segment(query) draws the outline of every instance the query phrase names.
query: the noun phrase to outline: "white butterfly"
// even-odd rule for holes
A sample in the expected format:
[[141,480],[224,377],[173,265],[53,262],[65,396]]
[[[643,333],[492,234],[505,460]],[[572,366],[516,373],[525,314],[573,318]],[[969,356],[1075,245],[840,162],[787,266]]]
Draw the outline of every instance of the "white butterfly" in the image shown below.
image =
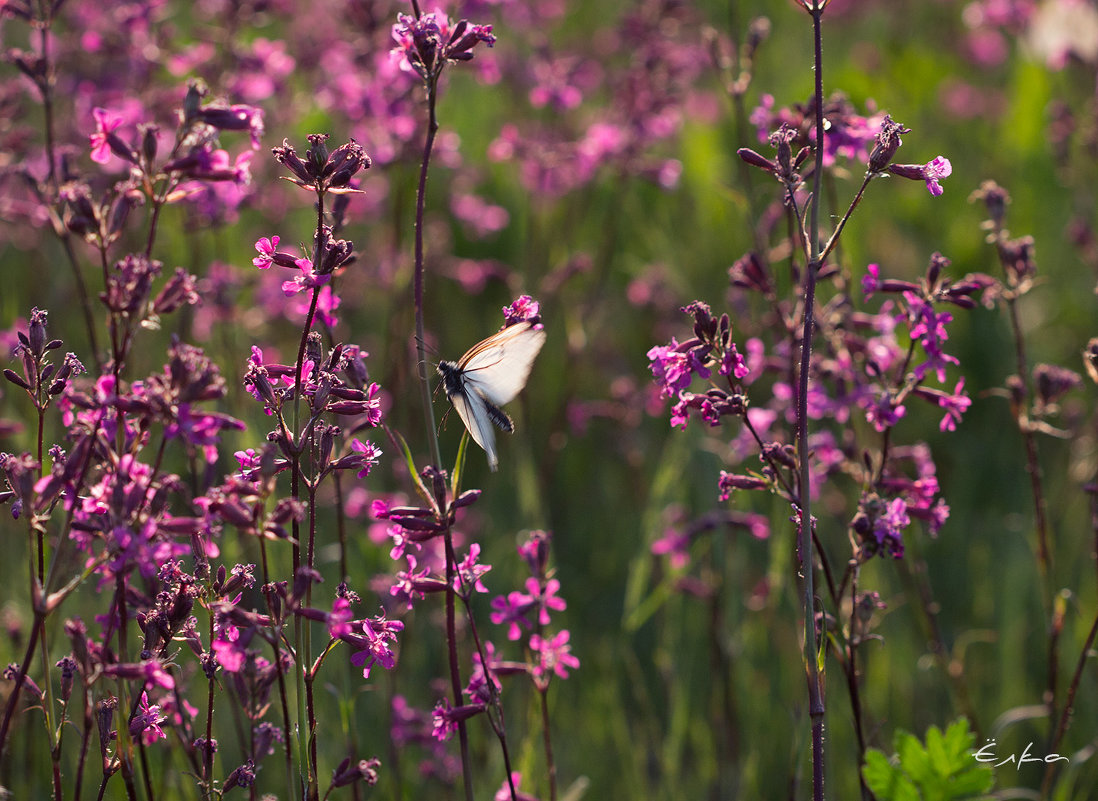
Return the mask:
[[498,466],[493,424],[508,433],[514,432],[514,424],[510,417],[499,407],[511,401],[525,386],[534,360],[547,339],[544,327],[525,320],[507,327],[470,348],[457,362],[442,361],[436,366],[447,394],[472,437],[486,451],[490,469],[495,472]]

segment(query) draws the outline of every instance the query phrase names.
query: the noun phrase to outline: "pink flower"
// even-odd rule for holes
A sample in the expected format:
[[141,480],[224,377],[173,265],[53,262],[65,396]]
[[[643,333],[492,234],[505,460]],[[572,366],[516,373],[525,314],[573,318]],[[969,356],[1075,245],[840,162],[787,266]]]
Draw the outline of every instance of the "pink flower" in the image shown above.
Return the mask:
[[122,125],[123,121],[122,117],[100,107],[95,107],[92,112],[96,122],[96,132],[89,136],[89,141],[91,148],[91,158],[95,163],[106,164],[110,159],[112,151],[108,140],[110,135]]

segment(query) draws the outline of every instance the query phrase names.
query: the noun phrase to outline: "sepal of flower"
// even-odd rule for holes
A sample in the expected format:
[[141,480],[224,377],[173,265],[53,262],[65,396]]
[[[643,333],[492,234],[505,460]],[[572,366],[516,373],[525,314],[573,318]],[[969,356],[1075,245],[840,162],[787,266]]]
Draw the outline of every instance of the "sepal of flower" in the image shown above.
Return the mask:
[[258,149],[264,132],[264,111],[260,108],[243,104],[229,105],[213,103],[196,110],[192,119],[219,130],[228,131],[247,131],[250,135],[253,149]]
[[164,669],[160,662],[154,659],[136,663],[116,663],[103,666],[103,671],[105,675],[129,681],[141,681],[153,686],[168,690],[175,688],[175,681],[169,672]]
[[188,153],[165,164],[163,168],[164,172],[175,174],[179,177],[200,181],[217,182],[231,181],[239,186],[246,186],[251,183],[250,164],[255,154],[249,150],[238,154],[234,162],[228,152],[215,146],[209,141],[191,149]]
[[580,665],[578,658],[571,654],[569,641],[570,631],[562,630],[551,638],[546,638],[536,634],[532,635],[529,642],[529,647],[536,659],[532,672],[536,684],[540,687],[547,686],[550,676],[554,674],[563,680],[569,677],[568,669],[577,669]]
[[719,477],[718,486],[720,491],[719,500],[723,502],[728,500],[734,490],[761,490],[770,488],[771,482],[759,477],[753,476],[732,474],[722,470]]
[[480,497],[483,491],[479,489],[470,489],[462,492],[450,503],[450,513],[453,514],[456,509],[468,507],[475,503]]
[[[329,401],[323,406],[324,410],[337,414],[350,416],[367,415],[366,424],[372,427],[377,427],[381,422],[381,409],[380,388],[376,383],[372,383],[364,390],[340,385],[330,386],[330,397],[335,399]],[[308,385],[306,391],[307,395],[309,391]]]
[[866,269],[866,274],[862,279],[863,297],[867,299],[877,292],[888,293],[895,293],[916,292],[920,290],[920,286],[913,282],[894,279],[880,279],[880,266],[871,262]]

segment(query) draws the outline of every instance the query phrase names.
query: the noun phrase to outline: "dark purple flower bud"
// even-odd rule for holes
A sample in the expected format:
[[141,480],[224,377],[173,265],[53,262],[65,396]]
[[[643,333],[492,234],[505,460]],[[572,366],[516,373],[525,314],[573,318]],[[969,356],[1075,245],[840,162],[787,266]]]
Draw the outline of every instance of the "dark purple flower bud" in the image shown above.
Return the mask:
[[900,136],[911,131],[895,121],[887,114],[881,125],[881,129],[877,136],[877,142],[869,157],[869,171],[874,173],[883,171],[891,162],[902,143]]
[[740,148],[737,152],[740,158],[748,164],[764,170],[776,176],[778,170],[777,165],[772,161],[764,157],[755,151],[749,148]]
[[55,664],[61,671],[61,680],[60,685],[61,701],[67,703],[71,695],[78,663],[70,656],[65,656]]
[[471,489],[463,492],[453,501],[452,505],[455,509],[469,506],[478,500],[482,493],[481,489]]
[[300,183],[306,185],[311,185],[315,178],[310,174],[308,165],[298,157],[294,148],[285,139],[282,146],[272,148],[272,153],[277,161],[287,167]]
[[306,591],[309,586],[314,583],[318,584],[323,582],[323,578],[319,572],[306,566],[301,566],[296,572],[294,578],[293,592],[291,598],[295,604],[305,597]]
[[[44,696],[43,692],[29,675],[23,674],[21,684],[17,689],[21,688],[25,692],[29,695],[34,702],[40,702]],[[20,672],[20,666],[16,663],[9,663],[0,674],[5,680],[14,681],[19,678]]]
[[341,240],[327,241],[325,246],[318,274],[329,274],[339,267],[350,261],[353,255],[353,243],[348,240]]
[[7,455],[0,462],[0,466],[6,475],[9,486],[27,509],[34,509],[34,486],[38,478],[39,464],[28,452],[19,456]]
[[331,787],[342,787],[351,785],[359,781],[363,781],[370,786],[376,785],[379,777],[378,769],[382,763],[376,758],[354,762],[349,758],[345,758],[333,772]]
[[152,123],[143,123],[138,125],[138,131],[141,137],[141,146],[143,159],[146,165],[152,165],[155,159],[158,148],[158,140],[159,126]]
[[775,174],[783,180],[791,180],[794,175],[794,169],[792,161],[792,142],[797,138],[797,130],[783,122],[779,129],[770,135],[769,142],[777,151],[777,161],[778,169]]
[[266,722],[262,722],[253,728],[253,753],[261,757],[267,755],[273,754],[275,742],[284,742],[284,736],[282,730],[278,727]]
[[45,310],[40,310],[36,307],[32,309],[29,327],[29,332],[28,347],[32,355],[36,357],[40,357],[45,354],[46,338],[46,318],[49,313]]
[[156,314],[165,314],[175,311],[184,305],[197,305],[199,300],[196,277],[188,273],[181,267],[177,267],[175,273],[164,286],[153,302],[153,309]]
[[82,621],[78,618],[65,620],[64,629],[66,635],[72,643],[72,652],[76,659],[85,671],[88,671],[91,665],[89,655],[86,628]]
[[116,733],[112,728],[113,717],[119,701],[112,695],[97,702],[96,709],[96,717],[100,740],[101,751],[105,762],[108,758],[110,742],[116,737]]
[[322,426],[320,445],[319,463],[322,469],[329,464],[334,447],[336,437],[341,433],[341,429],[337,426],[333,425],[331,426]]
[[226,779],[222,789],[222,793],[237,787],[245,788],[250,787],[254,784],[255,778],[255,766],[252,760],[248,759],[240,766],[233,771]]
[[1057,403],[1067,392],[1078,387],[1082,384],[1082,379],[1077,373],[1061,366],[1046,364],[1038,364],[1033,371],[1037,399],[1041,412],[1048,413],[1054,411]]
[[90,198],[90,188],[86,183],[75,183],[64,184],[59,193],[59,197],[65,204],[64,222],[69,231],[86,238],[97,234],[99,230],[99,224],[98,213]]
[[311,134],[306,137],[310,144],[306,157],[310,175],[316,178],[324,177],[324,170],[329,160],[329,152],[325,142],[330,138],[328,134]]
[[255,107],[244,105],[223,106],[219,105],[211,105],[199,109],[194,116],[204,123],[220,130],[239,131],[251,131],[254,140],[258,139],[263,134],[263,111]]
[[14,48],[7,52],[7,56],[18,68],[38,86],[43,87],[47,70],[47,61],[40,55],[33,53],[28,53],[20,49]]
[[1016,287],[1022,284],[1035,275],[1037,268],[1035,258],[1035,243],[1032,235],[999,243],[999,252],[1000,260],[1011,286]]
[[32,391],[31,386],[16,373],[10,369],[5,368],[3,371],[5,378],[12,383],[27,391]]
[[194,749],[201,754],[213,754],[217,752],[218,748],[218,743],[216,739],[212,739],[208,740],[204,737],[199,737],[194,740]]
[[108,229],[108,241],[114,241],[121,233],[125,225],[126,220],[133,209],[145,203],[144,195],[137,188],[130,187],[116,196],[111,208]]
[[760,292],[769,296],[773,290],[766,268],[757,254],[753,252],[749,252],[735,262],[729,269],[729,280],[735,286]]
[[933,289],[938,283],[939,278],[943,269],[948,267],[951,263],[950,259],[937,252],[931,254],[926,276],[926,281],[928,288]]
[[496,38],[492,33],[492,25],[476,25],[469,27],[466,20],[461,20],[456,27],[451,37],[452,44],[447,47],[445,51],[446,58],[457,61],[467,61],[473,58],[472,48],[481,43],[485,43],[490,47],[494,46]]
[[1009,193],[993,181],[988,180],[982,183],[979,189],[973,192],[969,197],[970,201],[982,201],[987,209],[989,217],[995,228],[1001,227],[1005,214],[1006,207],[1011,201]]
[[353,139],[337,148],[331,155],[324,166],[322,176],[327,179],[327,185],[334,188],[345,187],[358,172],[371,166],[372,162],[360,145]]

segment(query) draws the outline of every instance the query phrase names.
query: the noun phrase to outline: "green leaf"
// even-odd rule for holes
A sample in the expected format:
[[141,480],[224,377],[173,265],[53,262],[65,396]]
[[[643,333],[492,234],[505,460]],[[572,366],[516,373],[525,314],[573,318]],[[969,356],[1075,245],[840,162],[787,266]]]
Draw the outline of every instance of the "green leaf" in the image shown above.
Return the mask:
[[969,730],[967,720],[962,719],[951,724],[944,733],[933,725],[927,730],[925,745],[910,733],[898,729],[894,737],[895,756],[891,760],[882,752],[871,748],[867,753],[862,773],[866,783],[880,801],[961,801],[986,797],[993,784],[993,773],[990,766],[975,761],[972,751],[974,736]]

